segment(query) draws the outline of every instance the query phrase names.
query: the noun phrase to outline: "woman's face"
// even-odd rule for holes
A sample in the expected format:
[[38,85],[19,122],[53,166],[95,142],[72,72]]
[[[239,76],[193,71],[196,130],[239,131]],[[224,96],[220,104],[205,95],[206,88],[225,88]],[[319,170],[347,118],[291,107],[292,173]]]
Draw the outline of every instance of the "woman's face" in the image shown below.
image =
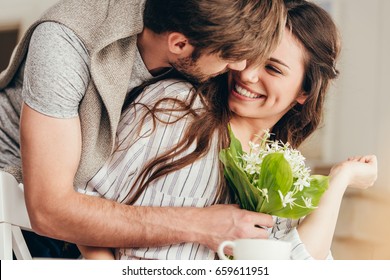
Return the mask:
[[302,87],[302,83],[304,75],[304,48],[298,40],[286,29],[280,44],[265,64],[264,66],[249,66],[242,71],[230,71],[229,76],[229,106],[235,116],[254,119],[261,119],[273,125],[297,102],[303,104],[306,98],[303,94]]

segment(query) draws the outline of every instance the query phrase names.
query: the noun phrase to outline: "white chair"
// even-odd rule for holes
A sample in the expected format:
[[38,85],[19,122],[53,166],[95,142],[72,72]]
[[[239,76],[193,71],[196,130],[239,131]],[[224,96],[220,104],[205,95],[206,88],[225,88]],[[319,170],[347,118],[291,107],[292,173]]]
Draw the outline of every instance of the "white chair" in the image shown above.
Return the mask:
[[18,183],[14,177],[10,174],[2,171],[0,171],[0,260],[13,260],[13,251],[17,259],[24,259],[31,260],[32,258],[24,239],[22,233],[21,229],[31,230],[31,227],[25,204],[23,188],[23,185]]

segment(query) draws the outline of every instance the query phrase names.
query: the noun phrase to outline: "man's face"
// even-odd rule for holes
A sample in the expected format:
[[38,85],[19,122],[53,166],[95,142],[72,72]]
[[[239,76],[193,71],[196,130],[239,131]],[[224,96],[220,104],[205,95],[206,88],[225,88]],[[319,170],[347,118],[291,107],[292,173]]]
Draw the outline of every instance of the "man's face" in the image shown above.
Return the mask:
[[180,58],[176,61],[171,63],[173,67],[184,75],[188,80],[195,82],[204,82],[209,79],[216,76],[226,72],[231,69],[239,71],[243,70],[246,66],[246,60],[235,62],[227,61],[220,58],[219,54],[202,54],[198,59],[194,59],[190,56],[184,58]]

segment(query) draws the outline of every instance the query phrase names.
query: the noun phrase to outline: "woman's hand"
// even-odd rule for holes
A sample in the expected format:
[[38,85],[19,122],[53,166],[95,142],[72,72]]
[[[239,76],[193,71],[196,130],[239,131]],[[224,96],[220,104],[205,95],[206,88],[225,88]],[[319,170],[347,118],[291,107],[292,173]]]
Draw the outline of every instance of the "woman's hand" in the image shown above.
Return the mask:
[[365,189],[372,186],[375,182],[377,178],[377,159],[375,155],[368,155],[362,156],[351,157],[347,160],[336,165],[332,167],[329,175],[332,179],[339,176],[343,176],[346,181],[346,186],[350,186],[356,188]]
[[349,186],[362,189],[368,188],[374,184],[377,178],[377,157],[372,155],[357,157],[352,157],[347,160],[333,166],[329,174],[330,178],[329,188],[324,194],[321,199],[317,209],[307,216],[298,227],[298,232],[301,239],[309,253],[316,259],[324,259],[328,255],[332,242],[340,207],[345,190]]

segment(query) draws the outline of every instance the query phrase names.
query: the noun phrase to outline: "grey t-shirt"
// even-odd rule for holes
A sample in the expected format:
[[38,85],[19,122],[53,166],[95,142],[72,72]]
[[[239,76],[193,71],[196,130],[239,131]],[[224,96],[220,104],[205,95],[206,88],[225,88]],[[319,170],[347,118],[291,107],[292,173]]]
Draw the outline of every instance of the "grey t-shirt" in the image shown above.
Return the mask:
[[[87,88],[90,77],[90,58],[87,50],[81,40],[68,28],[60,24],[52,22],[46,22],[39,25],[35,30],[32,36],[27,57],[13,80],[8,87],[0,91],[0,169],[10,165],[20,166],[19,135],[19,124],[21,105],[23,101],[31,108],[45,115],[57,118],[73,118],[78,116],[78,108]],[[138,51],[137,52],[128,89],[129,91],[152,77],[148,71]]]

